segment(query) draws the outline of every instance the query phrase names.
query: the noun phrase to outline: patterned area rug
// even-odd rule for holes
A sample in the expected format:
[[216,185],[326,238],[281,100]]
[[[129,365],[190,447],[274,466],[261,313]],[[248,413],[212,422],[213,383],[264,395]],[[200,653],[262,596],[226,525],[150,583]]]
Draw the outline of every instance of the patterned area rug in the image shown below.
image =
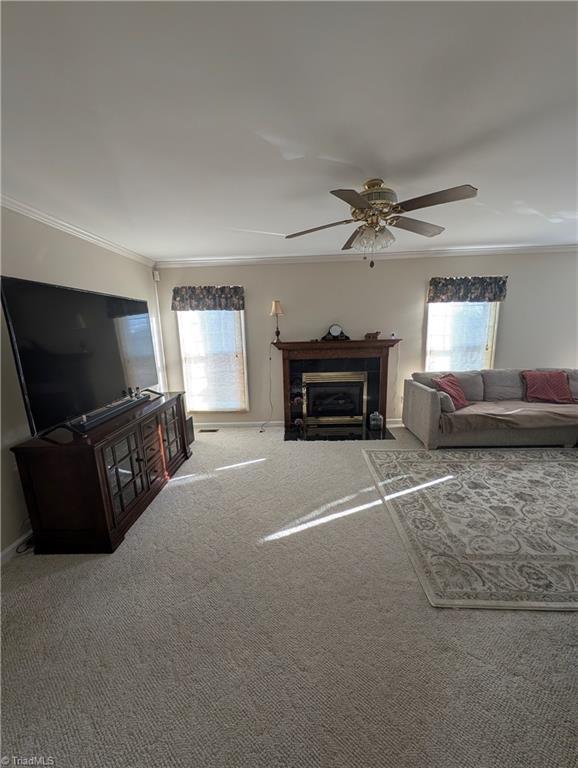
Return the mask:
[[578,610],[578,449],[503,449],[392,450],[366,449],[365,454],[379,491],[389,509],[428,598],[433,606],[513,609]]

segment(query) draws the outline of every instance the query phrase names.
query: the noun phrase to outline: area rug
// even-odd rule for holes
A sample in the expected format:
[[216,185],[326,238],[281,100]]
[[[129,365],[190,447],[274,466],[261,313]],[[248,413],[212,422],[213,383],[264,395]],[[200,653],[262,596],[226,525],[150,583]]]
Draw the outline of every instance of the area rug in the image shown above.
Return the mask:
[[371,448],[364,451],[376,484],[390,512],[429,601],[435,607],[457,607],[550,610],[578,610],[578,450],[543,448],[416,450],[383,450]]

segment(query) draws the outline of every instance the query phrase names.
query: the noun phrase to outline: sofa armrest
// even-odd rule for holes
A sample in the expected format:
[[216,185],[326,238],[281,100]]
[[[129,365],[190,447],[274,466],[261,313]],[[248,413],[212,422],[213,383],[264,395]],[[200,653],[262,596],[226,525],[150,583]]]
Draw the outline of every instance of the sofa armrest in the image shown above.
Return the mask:
[[423,385],[413,380],[404,380],[404,397],[402,419],[404,426],[421,440],[427,449],[436,448],[439,442],[441,407],[439,392]]

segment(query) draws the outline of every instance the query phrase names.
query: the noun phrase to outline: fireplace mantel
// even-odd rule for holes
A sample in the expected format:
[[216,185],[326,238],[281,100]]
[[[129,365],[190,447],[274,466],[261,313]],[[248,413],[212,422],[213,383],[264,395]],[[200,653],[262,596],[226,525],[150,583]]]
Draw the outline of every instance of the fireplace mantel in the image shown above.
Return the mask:
[[379,410],[386,422],[387,396],[388,364],[389,349],[399,343],[402,339],[394,338],[382,339],[377,339],[322,341],[277,341],[272,344],[283,354],[283,380],[285,429],[290,430],[294,427],[292,423],[291,404],[291,365],[293,361],[306,360],[331,360],[359,358],[364,359],[377,358],[379,362]]
[[276,348],[289,353],[292,358],[307,357],[321,358],[330,357],[334,358],[345,357],[373,357],[380,356],[386,351],[400,342],[400,338],[390,338],[382,340],[377,339],[322,341],[279,341],[272,343]]

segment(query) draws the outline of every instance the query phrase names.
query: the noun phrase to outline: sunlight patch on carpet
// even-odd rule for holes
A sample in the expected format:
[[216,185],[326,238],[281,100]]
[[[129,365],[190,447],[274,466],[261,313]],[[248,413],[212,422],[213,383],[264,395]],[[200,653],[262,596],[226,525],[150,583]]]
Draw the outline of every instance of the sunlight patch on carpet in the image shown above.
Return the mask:
[[222,471],[226,470],[239,468],[263,462],[267,460],[266,458],[259,458],[238,463],[224,466],[216,468],[215,471]]
[[[311,521],[280,530],[261,539],[261,543],[269,541],[280,539],[303,531],[350,515],[382,504],[383,502],[380,498],[379,500],[331,514]],[[452,479],[453,475],[449,475],[445,477],[438,478],[418,486],[396,492],[390,495],[384,496],[385,501],[419,491],[430,486]],[[354,497],[360,494],[354,494]]]

